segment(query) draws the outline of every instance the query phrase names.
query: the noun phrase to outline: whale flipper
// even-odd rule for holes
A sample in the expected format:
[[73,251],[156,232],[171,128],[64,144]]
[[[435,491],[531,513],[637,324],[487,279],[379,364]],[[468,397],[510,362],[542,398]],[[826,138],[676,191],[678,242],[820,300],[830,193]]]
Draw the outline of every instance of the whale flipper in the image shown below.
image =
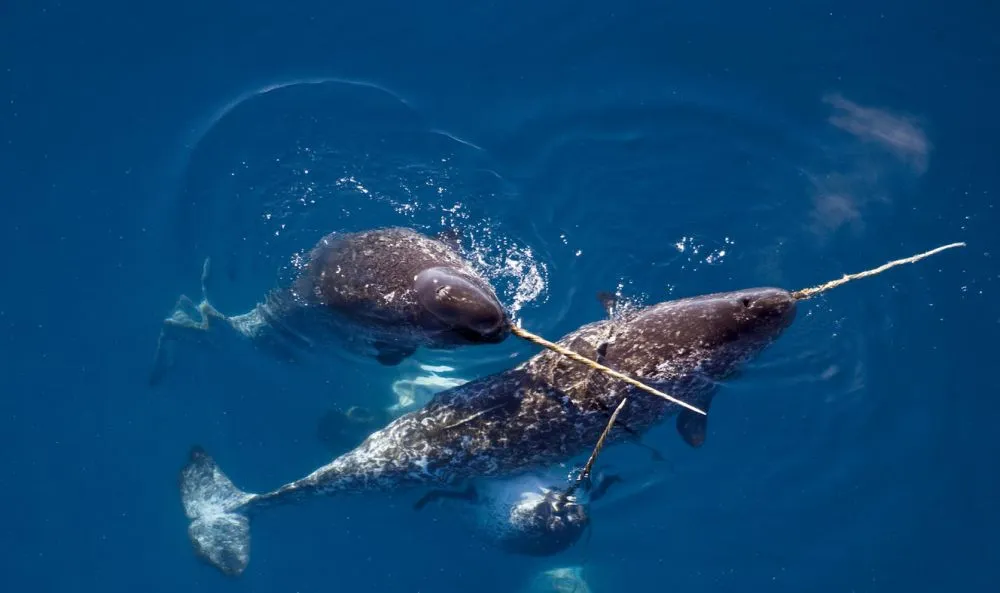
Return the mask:
[[[677,431],[685,442],[692,447],[697,448],[702,446],[707,436],[707,415],[701,415],[687,409],[683,409],[677,416],[676,425]],[[711,399],[703,404],[702,409],[707,413],[709,410]]]
[[414,347],[404,347],[391,344],[384,342],[375,342],[374,346],[377,352],[376,359],[379,363],[385,366],[396,366],[416,351]]
[[245,569],[249,560],[250,542],[249,519],[242,511],[243,507],[255,497],[238,489],[218,467],[212,458],[202,449],[196,446],[190,451],[190,458],[180,475],[180,486],[182,502],[187,516],[191,521],[188,531],[190,539],[198,555],[226,574],[239,576]]

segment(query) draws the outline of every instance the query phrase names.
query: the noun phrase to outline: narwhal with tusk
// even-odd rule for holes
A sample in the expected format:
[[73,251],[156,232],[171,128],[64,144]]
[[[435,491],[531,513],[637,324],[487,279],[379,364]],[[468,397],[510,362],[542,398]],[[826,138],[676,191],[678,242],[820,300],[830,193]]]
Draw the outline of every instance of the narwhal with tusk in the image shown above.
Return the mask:
[[[306,476],[266,493],[247,493],[236,487],[203,449],[194,446],[179,478],[183,507],[190,522],[188,533],[197,553],[226,574],[242,574],[249,561],[251,516],[272,506],[295,503],[316,496],[450,486],[474,480],[507,477],[565,462],[587,451],[596,442],[610,444],[641,433],[676,413],[678,430],[689,444],[698,444],[705,438],[705,416],[643,391],[557,352],[544,351],[511,369],[440,392],[422,409],[406,414],[370,436],[355,448]],[[643,308],[621,320],[607,319],[586,325],[561,338],[555,348],[596,358],[627,375],[639,377],[681,399],[707,407],[721,382],[779,338],[796,317],[797,301],[816,295],[820,288],[793,293],[779,288],[758,288],[671,300]],[[618,412],[618,422],[629,426],[631,431],[609,428],[610,409]],[[893,264],[916,261],[926,254]]]

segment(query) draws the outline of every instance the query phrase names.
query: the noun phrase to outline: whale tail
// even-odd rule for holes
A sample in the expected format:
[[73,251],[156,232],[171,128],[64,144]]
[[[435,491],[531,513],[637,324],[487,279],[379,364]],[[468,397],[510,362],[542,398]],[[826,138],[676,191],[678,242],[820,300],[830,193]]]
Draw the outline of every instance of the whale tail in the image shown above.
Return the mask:
[[183,506],[190,523],[188,533],[197,554],[202,558],[226,574],[234,576],[241,574],[245,569],[249,560],[250,543],[249,518],[246,513],[246,507],[257,495],[240,491],[221,470],[215,462],[201,447],[196,446],[191,449],[189,461],[180,473],[180,489]]
[[199,343],[210,342],[214,339],[209,333],[218,326],[228,326],[227,317],[213,307],[208,299],[207,286],[210,269],[210,259],[206,258],[203,264],[201,283],[201,301],[197,304],[190,298],[182,294],[178,299],[170,316],[164,319],[158,339],[152,368],[150,372],[148,382],[151,387],[159,386],[175,366],[177,344],[181,342],[192,342]]

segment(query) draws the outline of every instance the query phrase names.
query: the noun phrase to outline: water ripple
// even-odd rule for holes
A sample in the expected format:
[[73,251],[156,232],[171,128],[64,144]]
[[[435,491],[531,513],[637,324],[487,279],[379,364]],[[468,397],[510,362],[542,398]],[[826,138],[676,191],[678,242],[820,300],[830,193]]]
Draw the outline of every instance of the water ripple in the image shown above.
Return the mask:
[[176,215],[177,247],[181,257],[193,262],[212,255],[215,268],[223,270],[228,286],[213,293],[223,311],[249,307],[269,288],[288,281],[313,243],[326,233],[393,225],[409,226],[433,234],[452,227],[461,231],[468,257],[494,282],[506,305],[515,312],[547,298],[548,264],[532,245],[533,237],[520,235],[506,220],[507,209],[514,206],[518,193],[479,146],[431,124],[399,95],[377,85],[334,79],[311,79],[271,85],[241,95],[216,112],[195,134]]
[[[223,260],[230,285],[224,298],[243,308],[294,269],[294,259],[326,232],[402,223],[431,232],[450,227],[462,229],[469,258],[495,282],[506,304],[523,318],[527,327],[552,339],[602,315],[593,294],[602,290],[616,291],[624,302],[639,306],[677,297],[763,285],[799,289],[939,245],[907,229],[904,203],[918,187],[931,159],[931,143],[915,119],[857,103],[836,93],[816,98],[815,117],[802,113],[794,124],[779,107],[689,93],[550,100],[528,109],[495,139],[460,138],[429,122],[393,92],[336,80],[281,85],[242,97],[213,119],[193,150],[178,213],[178,246],[196,266],[206,254]],[[857,442],[889,459],[913,461],[919,451],[904,450],[902,435],[929,422],[930,399],[909,376],[872,364],[878,360],[904,361],[904,324],[928,312],[932,263],[898,269],[801,304],[798,320],[781,340],[737,378],[726,382],[713,409],[708,446],[694,453],[682,447],[671,427],[651,433],[649,441],[677,459],[676,474],[694,483],[702,476],[726,475],[724,491],[680,490],[674,477],[645,479],[648,489],[673,489],[673,505],[701,516],[721,511],[732,523],[756,521],[762,510],[782,508],[803,520],[832,522],[840,493],[855,492],[861,479],[878,475],[885,463],[848,450]],[[511,364],[509,348],[448,353],[439,358],[463,380]],[[892,501],[892,483],[876,480],[854,520],[859,521]],[[648,505],[615,505],[613,495],[602,512],[641,513]],[[636,458],[637,472],[655,471]],[[631,454],[623,447],[607,459]]]

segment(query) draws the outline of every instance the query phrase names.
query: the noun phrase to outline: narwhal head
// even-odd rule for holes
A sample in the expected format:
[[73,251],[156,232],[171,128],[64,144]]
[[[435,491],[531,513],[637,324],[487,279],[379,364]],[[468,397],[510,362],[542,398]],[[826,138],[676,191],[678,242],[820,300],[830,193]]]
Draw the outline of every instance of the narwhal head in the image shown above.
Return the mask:
[[564,551],[573,545],[585,531],[590,521],[585,504],[562,489],[546,489],[539,492],[525,493],[520,501],[511,507],[500,543],[501,547],[509,552],[531,556],[548,556]]
[[423,322],[426,327],[441,333],[446,341],[462,344],[493,344],[503,342],[510,333],[510,322],[506,312],[489,284],[478,278],[447,267],[433,267],[420,272],[414,279],[414,288],[419,303],[423,310]]
[[712,380],[723,379],[775,341],[794,320],[796,315],[796,301],[788,291],[776,288],[753,288],[744,290],[704,295],[659,303],[640,312],[622,324],[606,351],[606,361],[616,369],[653,380],[666,380],[686,374],[697,373]]

